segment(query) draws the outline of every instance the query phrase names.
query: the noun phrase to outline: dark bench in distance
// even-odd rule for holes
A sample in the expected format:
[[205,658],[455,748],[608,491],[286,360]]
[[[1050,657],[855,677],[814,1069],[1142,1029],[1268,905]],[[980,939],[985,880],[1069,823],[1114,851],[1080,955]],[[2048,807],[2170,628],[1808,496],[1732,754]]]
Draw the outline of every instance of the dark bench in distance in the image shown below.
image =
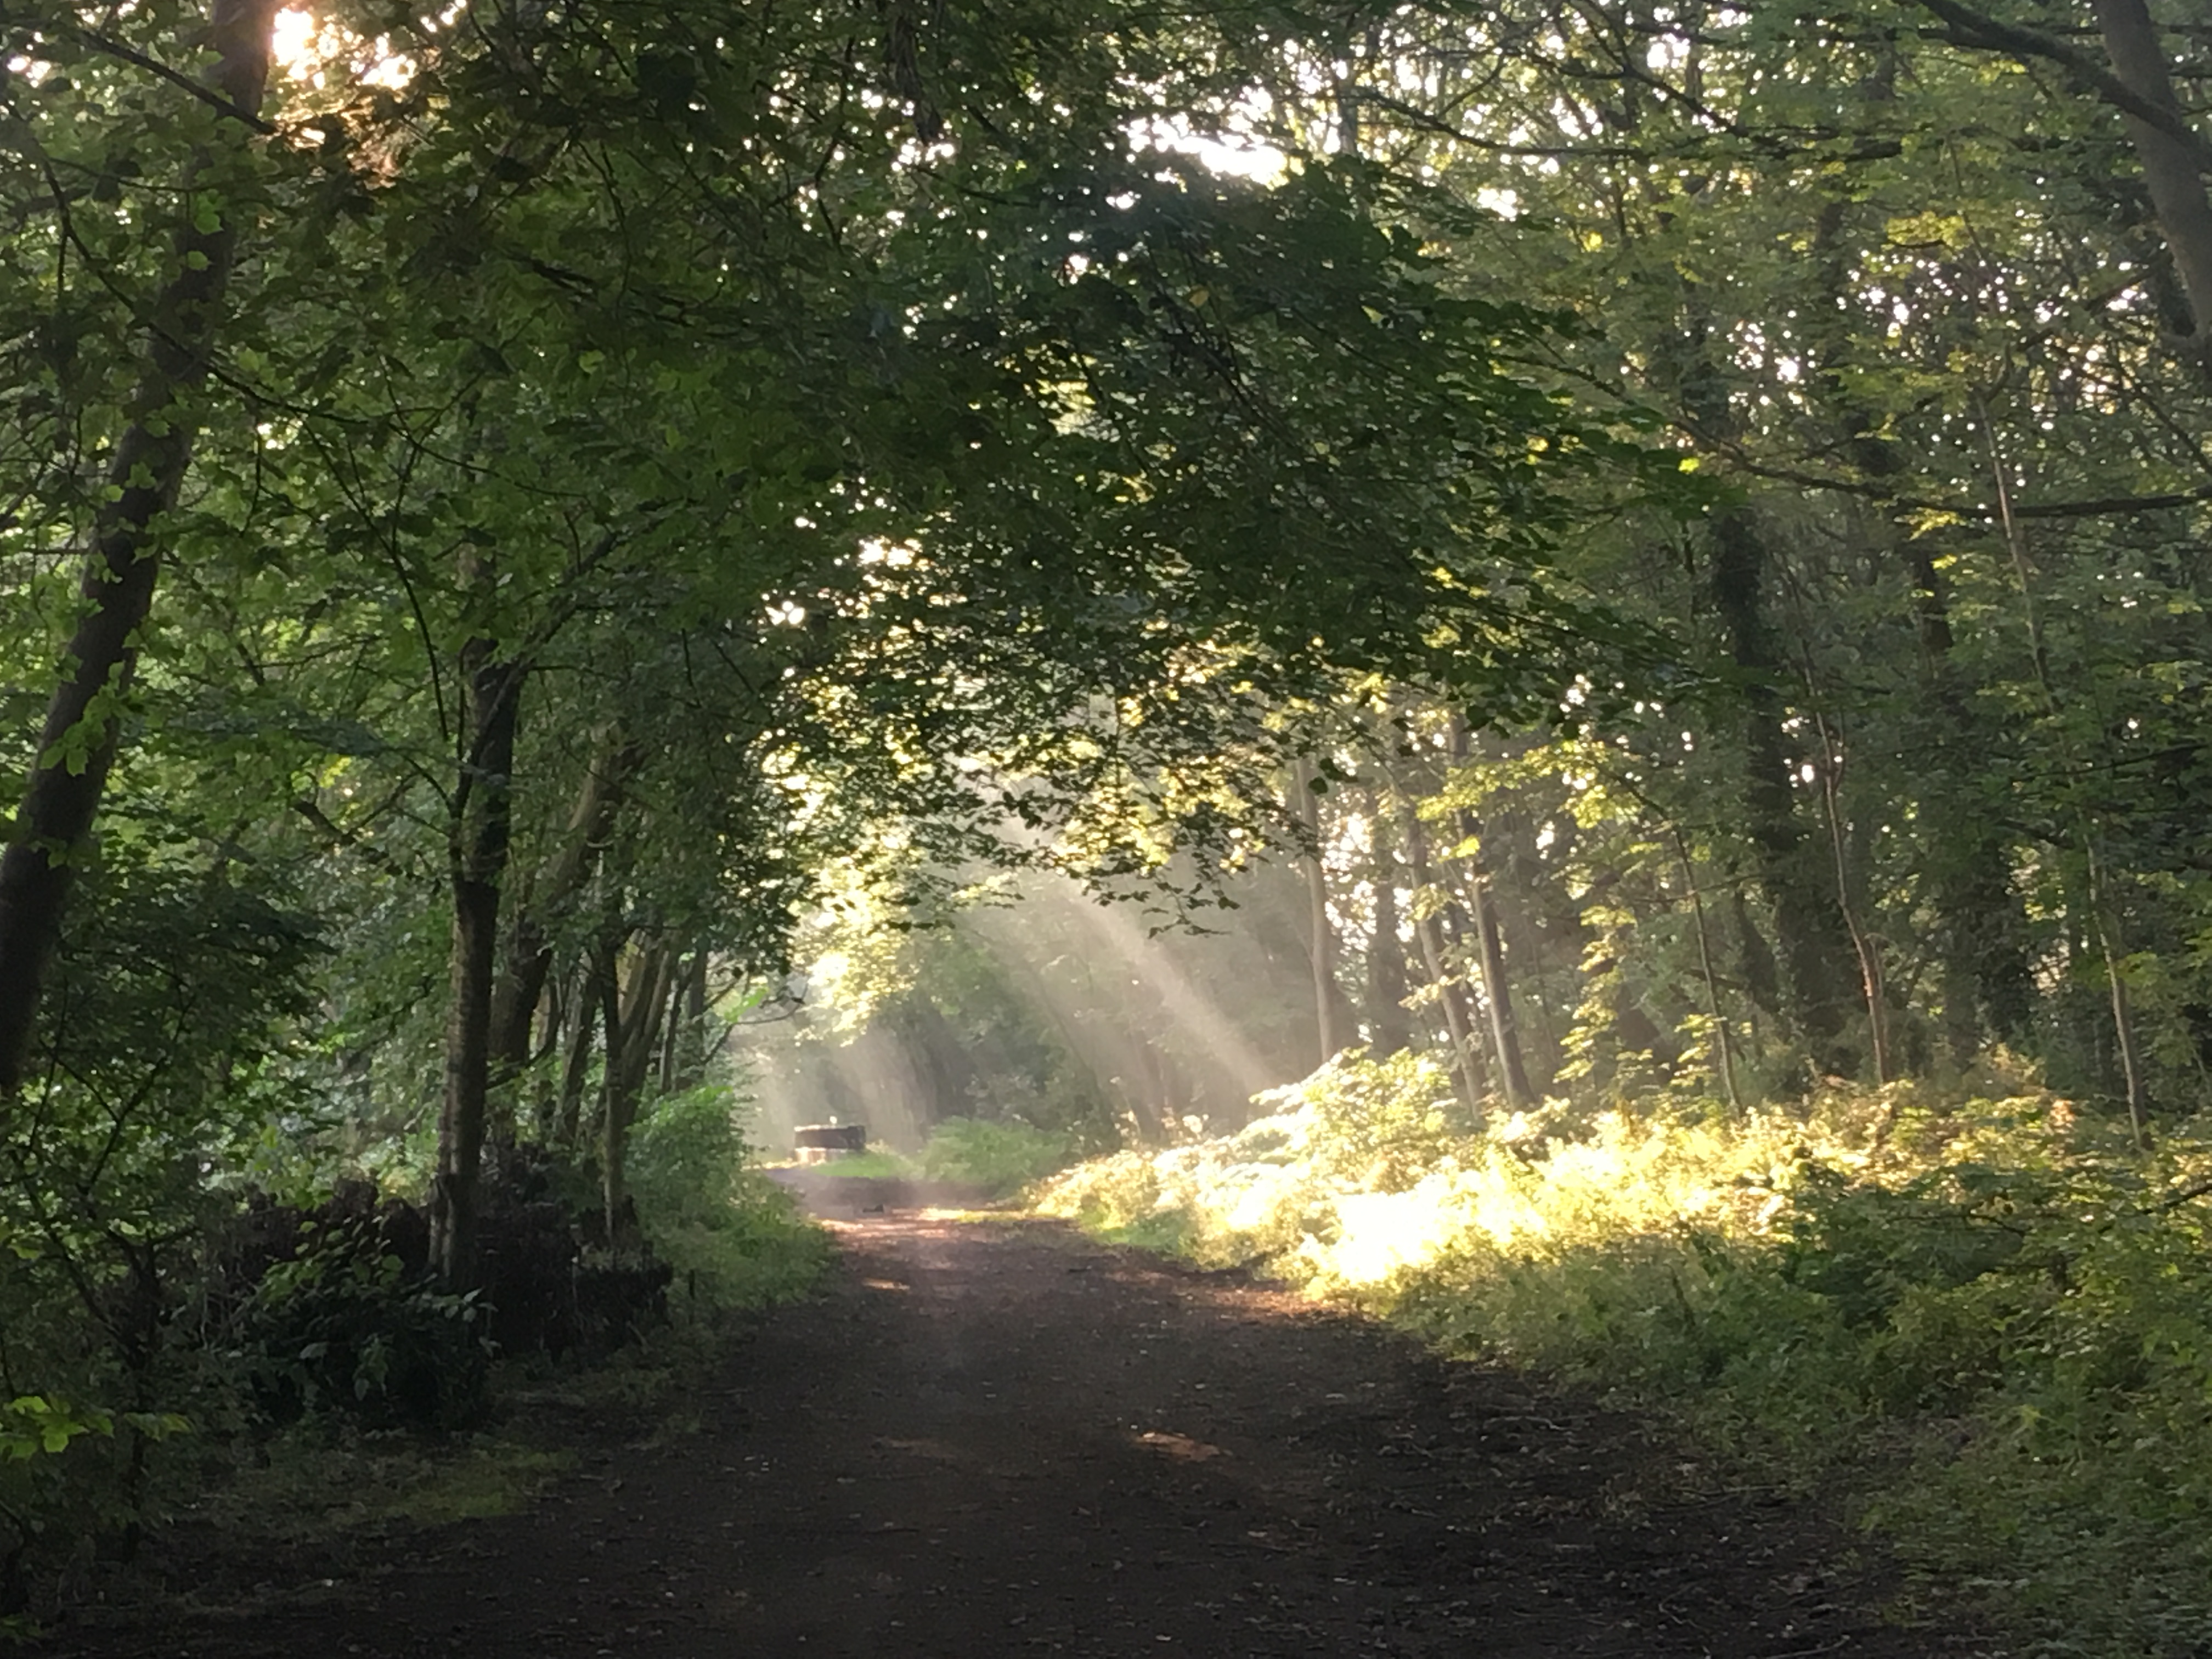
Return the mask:
[[866,1127],[861,1123],[801,1126],[793,1132],[797,1161],[802,1164],[817,1164],[864,1152],[866,1145]]

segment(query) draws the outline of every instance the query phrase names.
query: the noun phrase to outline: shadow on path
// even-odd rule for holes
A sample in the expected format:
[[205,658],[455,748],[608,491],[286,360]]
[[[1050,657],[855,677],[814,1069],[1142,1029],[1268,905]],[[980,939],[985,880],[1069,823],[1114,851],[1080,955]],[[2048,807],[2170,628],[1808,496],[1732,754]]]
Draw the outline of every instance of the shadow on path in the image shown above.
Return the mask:
[[1881,1624],[1838,1563],[1850,1541],[1801,1508],[1744,1493],[1649,1505],[1637,1493],[1682,1484],[1632,1419],[1534,1390],[1528,1378],[1436,1361],[1389,1331],[1264,1288],[1101,1248],[1044,1222],[967,1221],[896,1211],[836,1223],[843,1260],[822,1297],[775,1316],[733,1357],[726,1394],[700,1433],[668,1448],[626,1452],[518,1516],[418,1532],[391,1547],[398,1564],[324,1602],[152,1632],[87,1632],[45,1652],[132,1659],[340,1655],[729,1659],[792,1656],[1408,1656],[1765,1659],[1968,1654],[1972,1644]]

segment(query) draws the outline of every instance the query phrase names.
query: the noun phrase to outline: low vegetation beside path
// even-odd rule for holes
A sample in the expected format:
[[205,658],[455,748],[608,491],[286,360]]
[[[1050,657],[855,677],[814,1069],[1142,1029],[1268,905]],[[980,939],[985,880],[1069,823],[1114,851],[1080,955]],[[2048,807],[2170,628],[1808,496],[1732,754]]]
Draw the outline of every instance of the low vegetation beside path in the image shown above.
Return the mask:
[[1904,1087],[1826,1092],[1798,1107],[1741,1114],[1696,1104],[1660,1115],[1552,1108],[1469,1127],[1454,1108],[1449,1080],[1426,1060],[1403,1054],[1381,1063],[1345,1056],[1301,1085],[1262,1097],[1271,1112],[1236,1133],[1157,1152],[1125,1152],[1075,1167],[1038,1189],[1036,1207],[1104,1234],[1219,1266],[1248,1265],[1412,1325],[1446,1348],[1550,1369],[1669,1406],[1717,1446],[1792,1480],[1858,1468],[1849,1482],[1863,1516],[1936,1586],[1966,1589],[2045,1652],[2118,1656],[2201,1654],[2212,1612],[2212,1291],[2202,1270],[2212,1207],[2212,1139],[2178,1129],[2145,1156],[2053,1096],[2019,1087],[1948,1096]]

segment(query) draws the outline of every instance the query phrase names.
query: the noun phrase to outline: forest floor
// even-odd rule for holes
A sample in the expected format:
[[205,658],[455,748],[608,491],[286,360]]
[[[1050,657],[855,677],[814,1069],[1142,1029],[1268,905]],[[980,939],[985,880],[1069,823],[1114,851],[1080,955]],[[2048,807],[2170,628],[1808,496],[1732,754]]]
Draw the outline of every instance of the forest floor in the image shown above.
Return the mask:
[[126,1617],[80,1615],[34,1650],[52,1659],[270,1659],[325,1656],[665,1659],[803,1656],[1353,1655],[1884,1659],[1987,1652],[1966,1635],[1884,1620],[1896,1583],[1820,1505],[1727,1484],[1644,1421],[1506,1370],[1440,1361],[1388,1329],[1251,1282],[1097,1244],[1055,1224],[898,1207],[918,1194],[886,1188],[878,1213],[848,1190],[834,1198],[841,1260],[818,1297],[769,1316],[730,1353],[692,1431],[639,1443],[605,1438],[522,1512],[269,1553],[237,1537],[170,1540],[172,1595]]

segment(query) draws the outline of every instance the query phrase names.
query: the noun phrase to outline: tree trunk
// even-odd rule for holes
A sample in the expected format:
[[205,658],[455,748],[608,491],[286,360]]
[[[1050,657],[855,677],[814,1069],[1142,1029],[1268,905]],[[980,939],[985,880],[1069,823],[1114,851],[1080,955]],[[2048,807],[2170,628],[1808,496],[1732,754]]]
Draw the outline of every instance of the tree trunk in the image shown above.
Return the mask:
[[705,1082],[709,1057],[707,1035],[708,952],[702,948],[693,951],[682,982],[681,1032],[672,1087],[678,1091],[700,1086]]
[[[1973,761],[1987,740],[1952,660],[1954,644],[1948,585],[1937,561],[1934,538],[1911,535],[1888,501],[1879,497],[1871,504],[1849,503],[1870,547],[1903,569],[1908,583],[1924,680],[1918,707],[1907,714],[1909,751],[1918,763],[1920,816],[1938,825],[1923,871],[1938,924],[1936,935],[1945,1040],[1955,1062],[1966,1065],[1980,1049],[1985,1026],[2002,1036],[2016,1036],[2026,1023],[2032,985],[2024,915],[2012,883],[2002,819],[1982,810],[1960,784],[1974,776]],[[1846,334],[1822,343],[1815,380],[1854,465],[1868,482],[1889,491],[1910,474],[1906,458],[1852,390]],[[1823,311],[1847,329],[1855,262],[1843,239],[1850,212],[1848,198],[1839,194],[1822,207],[1814,242],[1822,276]],[[1892,94],[1887,76],[1875,88],[1886,104]]]
[[1137,1143],[1140,1146],[1165,1146],[1172,1138],[1168,1133],[1168,1115],[1161,1109],[1161,1085],[1159,1081],[1159,1056],[1140,1030],[1124,1034],[1124,1042],[1128,1042],[1128,1061],[1121,1076],[1121,1100],[1128,1108],[1129,1119],[1137,1127]]
[[2094,830],[2085,822],[2081,828],[2086,856],[2087,903],[2106,976],[2109,1001],[2132,1139],[2138,1150],[2148,1149],[2148,1103],[2144,1069],[2125,972],[2126,950],[2117,911],[2112,903],[2102,858],[2097,847]]
[[1677,828],[1669,823],[1668,831],[1674,847],[1692,908],[1692,918],[1700,971],[1706,991],[1719,1077],[1731,1107],[1740,1112],[1743,1107],[1735,1073],[1732,1037],[1714,965],[1703,897],[1686,841]]
[[1406,961],[1401,939],[1397,898],[1398,866],[1389,840],[1389,828],[1379,793],[1371,788],[1366,791],[1367,814],[1372,839],[1373,927],[1367,962],[1368,1013],[1373,1053],[1382,1056],[1401,1052],[1411,1045],[1411,1025],[1405,1005],[1407,994]]
[[[2197,154],[2178,137],[2131,113],[2122,117],[2142,166],[2153,205],[2182,280],[2194,325],[2194,343],[2200,352],[2212,351],[2212,197],[2209,198]],[[2095,0],[2095,9],[2108,57],[2121,83],[2143,101],[2182,120],[2184,112],[2172,88],[2166,53],[2144,0]]]
[[1309,904],[1309,947],[1314,985],[1320,1065],[1327,1065],[1343,1045],[1344,1036],[1338,1021],[1339,991],[1335,982],[1335,939],[1328,913],[1327,876],[1322,856],[1319,799],[1312,786],[1316,775],[1310,763],[1301,762],[1294,769],[1291,781],[1291,809],[1306,829],[1312,847],[1301,850],[1299,860],[1305,881]]
[[675,1091],[679,1035],[683,1026],[684,974],[679,970],[670,975],[659,1047],[658,1085],[662,1095]]
[[[439,1125],[438,1158],[430,1204],[432,1262],[447,1285],[465,1289],[474,1273],[478,1176],[486,1128],[490,1078],[489,1042],[501,893],[511,836],[511,787],[521,678],[519,667],[497,659],[495,641],[482,636],[470,640],[461,651],[463,763],[450,817],[449,852],[453,917],[444,1091]],[[487,588],[492,578],[489,565],[471,554],[464,562],[464,586]]]
[[607,976],[603,993],[608,1039],[605,1072],[605,1113],[602,1125],[601,1174],[605,1219],[609,1243],[617,1245],[633,1242],[638,1231],[626,1183],[626,1152],[655,1052],[677,952],[665,942],[655,941],[641,949],[618,991],[612,975]]
[[1565,1054],[1547,991],[1547,943],[1562,943],[1571,967],[1578,973],[1588,933],[1577,908],[1565,919],[1553,917],[1550,927],[1540,925],[1535,913],[1546,880],[1535,848],[1535,828],[1525,813],[1507,806],[1486,818],[1480,827],[1486,845],[1499,849],[1486,864],[1486,889],[1506,958],[1515,964],[1517,976],[1515,1010],[1525,1058],[1533,1058],[1532,1077],[1541,1075],[1547,1085],[1565,1062]]
[[[1486,1083],[1480,1042],[1475,1035],[1473,1017],[1447,968],[1443,945],[1434,914],[1419,915],[1413,926],[1431,983],[1436,989],[1452,1048],[1462,1099],[1471,1115],[1480,1112]],[[1411,805],[1401,805],[1400,817],[1410,875],[1416,894],[1435,890],[1427,854],[1425,832]]]
[[1778,681],[1782,661],[1763,605],[1768,551],[1748,509],[1730,507],[1716,514],[1711,592],[1724,624],[1742,698],[1745,826],[1774,915],[1787,1008],[1797,1030],[1820,1049],[1822,1064],[1836,1068],[1840,1063],[1832,1051],[1844,1023],[1842,964],[1845,951],[1840,914],[1797,815],[1793,780],[1796,763],[1784,725],[1785,711]]
[[516,908],[505,969],[495,993],[491,1045],[495,1085],[510,1078],[527,1063],[530,1024],[554,964],[555,949],[548,931],[550,921],[568,908],[590,878],[610,835],[627,780],[638,763],[635,750],[612,739],[601,741],[593,752],[560,846],[536,874],[526,902]]
[[1841,744],[1832,737],[1826,720],[1815,716],[1823,752],[1817,767],[1834,867],[1837,898],[1860,966],[1862,994],[1867,1012],[1874,1079],[1877,1086],[1887,1085],[1893,1077],[1888,1036],[1886,976],[1880,942],[1858,914],[1840,802],[1838,775],[1842,763]]
[[[1477,854],[1465,856],[1463,889],[1475,934],[1480,969],[1493,1048],[1498,1060],[1503,1091],[1510,1105],[1518,1109],[1535,1103],[1538,1097],[1528,1073],[1521,1045],[1510,983],[1494,904],[1490,898],[1486,878]],[[1471,844],[1477,839],[1468,825],[1459,828],[1464,841]]]
[[[1833,1050],[1847,1017],[1845,942],[1822,863],[1813,853],[1794,798],[1796,767],[1782,692],[1785,660],[1768,615],[1770,550],[1752,507],[1739,501],[1720,507],[1711,515],[1712,561],[1708,589],[1723,626],[1741,706],[1740,750],[1743,768],[1743,830],[1772,912],[1781,959],[1781,1005],[1796,1032],[1807,1039],[1827,1069],[1848,1069]],[[1709,442],[1723,445],[1740,436],[1742,424],[1730,397],[1715,325],[1702,296],[1687,284],[1682,299],[1688,316],[1662,372],[1674,384],[1692,431]]]
[[[186,222],[176,236],[178,273],[158,294],[148,315],[144,362],[106,479],[115,498],[100,507],[79,590],[86,609],[64,653],[62,678],[49,702],[30,775],[0,867],[0,1103],[19,1088],[27,1070],[41,989],[57,946],[74,870],[86,858],[100,800],[121,743],[121,707],[135,674],[137,633],[150,611],[161,550],[151,531],[157,518],[174,507],[190,465],[195,430],[188,398],[204,381],[232,271],[237,240],[237,216],[226,212],[213,230],[201,230],[193,219],[193,193],[219,158],[206,149],[190,158],[183,181]],[[224,139],[244,149],[265,93],[277,0],[214,0],[207,40],[216,56],[204,84],[242,118],[223,126]]]
[[[1494,1051],[1498,1062],[1501,1083],[1509,1104],[1516,1109],[1534,1104],[1538,1097],[1526,1069],[1496,908],[1491,897],[1481,854],[1480,829],[1464,813],[1452,812],[1453,826],[1462,845],[1459,857],[1464,871],[1463,894],[1476,936],[1479,965]],[[1469,738],[1464,722],[1455,715],[1449,731],[1449,755],[1455,764],[1463,764],[1468,757]]]
[[[580,1158],[584,1152],[583,1103],[587,1091],[595,1032],[600,1030],[607,986],[615,981],[620,937],[611,932],[595,942],[580,975],[574,1016],[563,1066],[558,1115],[558,1141]],[[618,1032],[606,1036],[607,1044],[619,1043]]]

